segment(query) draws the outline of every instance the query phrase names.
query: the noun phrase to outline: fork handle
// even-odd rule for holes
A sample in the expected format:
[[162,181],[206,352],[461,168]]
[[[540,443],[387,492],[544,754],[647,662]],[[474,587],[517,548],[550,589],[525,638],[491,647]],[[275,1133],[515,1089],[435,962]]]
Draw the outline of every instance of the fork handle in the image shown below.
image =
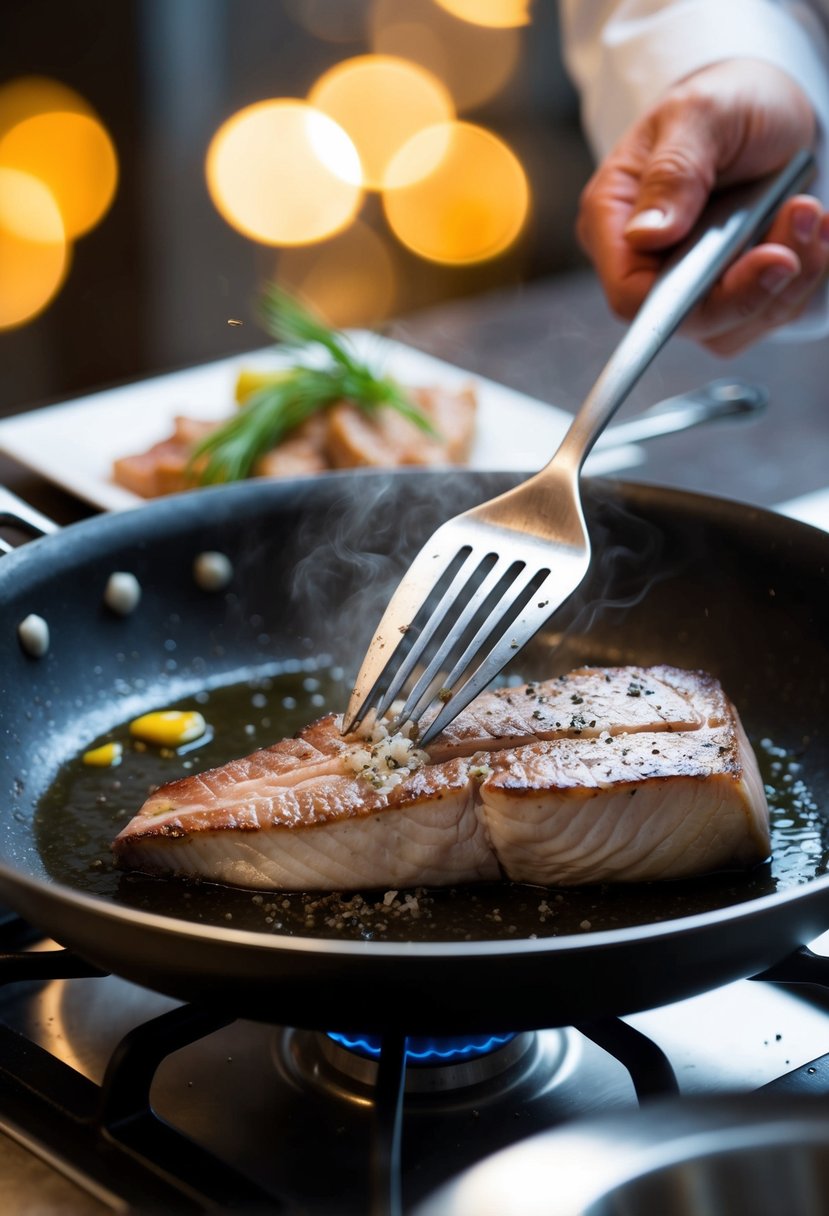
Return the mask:
[[767,227],[780,205],[812,179],[816,163],[810,151],[800,150],[781,172],[716,196],[703,213],[695,228],[675,253],[656,282],[574,418],[551,463],[577,476],[589,451],[624,399],[683,319],[706,294],[740,252]]

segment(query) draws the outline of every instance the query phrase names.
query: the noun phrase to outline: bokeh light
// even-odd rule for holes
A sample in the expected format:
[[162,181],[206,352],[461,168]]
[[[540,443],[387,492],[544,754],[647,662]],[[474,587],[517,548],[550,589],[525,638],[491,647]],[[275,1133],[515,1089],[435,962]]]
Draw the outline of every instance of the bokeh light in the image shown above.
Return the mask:
[[522,33],[518,28],[493,29],[461,20],[435,5],[433,0],[374,0],[371,16],[372,51],[401,57],[421,65],[444,83],[452,96],[456,109],[461,112],[480,105],[498,94],[513,76],[520,58]]
[[394,56],[366,55],[349,59],[337,64],[320,78],[309,93],[309,103],[329,115],[345,130],[357,148],[363,168],[364,186],[378,190],[383,186],[388,166],[393,156],[420,129],[450,120],[455,116],[451,97],[443,83],[419,65]]
[[338,232],[353,220],[362,199],[362,171],[357,150],[342,128],[329,116],[305,103],[291,99],[274,99],[257,103],[236,113],[221,126],[211,141],[206,158],[206,178],[212,201],[225,220],[243,234],[265,244],[293,246],[318,241]]
[[[530,193],[526,175],[517,157],[503,141],[485,129],[469,123],[451,123],[425,129],[414,136],[394,158],[387,174],[391,188],[382,197],[388,223],[399,240],[422,258],[441,263],[463,264],[487,260],[506,250],[517,238],[529,213]],[[436,145],[445,152],[437,171],[409,185],[420,164],[433,160]]]
[[66,235],[71,239],[79,237],[95,226],[110,207],[116,189],[118,174],[117,159],[111,140],[101,123],[91,115],[69,111],[52,111],[35,115],[13,125],[0,139],[0,166],[17,170],[37,178],[49,189],[60,210]]
[[391,314],[396,301],[397,275],[392,255],[383,237],[365,223],[357,220],[349,229],[323,244],[286,250],[279,253],[277,275],[279,281],[306,300],[333,325],[337,327],[375,325]]
[[439,5],[454,16],[471,23],[491,28],[511,28],[526,25],[530,20],[529,7],[532,0],[435,0]]
[[86,101],[72,89],[62,83],[47,77],[27,76],[17,78],[0,87],[0,137],[17,124],[37,115],[52,112],[72,112],[94,117],[94,113]]
[[64,278],[68,265],[70,248],[66,242],[60,208],[49,190],[39,179],[15,169],[0,167],[0,328],[10,328],[24,323],[42,311],[57,292]]

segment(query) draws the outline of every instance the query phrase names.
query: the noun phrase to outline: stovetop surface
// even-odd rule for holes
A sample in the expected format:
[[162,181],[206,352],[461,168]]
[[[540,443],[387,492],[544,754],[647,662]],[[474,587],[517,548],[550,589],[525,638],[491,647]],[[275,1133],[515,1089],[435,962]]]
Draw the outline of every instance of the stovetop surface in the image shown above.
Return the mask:
[[[150,1093],[155,1114],[274,1196],[271,1211],[293,1216],[364,1216],[369,1209],[372,1091],[368,1084],[332,1070],[320,1054],[319,1035],[239,1020],[170,1054],[159,1067]],[[406,1211],[450,1177],[511,1142],[582,1117],[638,1107],[637,1094],[628,1069],[579,1030],[541,1030],[502,1075],[442,1093],[419,1092],[405,1097],[403,1127],[403,1197]],[[829,1051],[829,992],[744,980],[676,1004],[626,1017],[622,1022],[647,1036],[665,1053],[675,1073],[681,1095],[752,1091],[789,1074],[801,1073],[808,1085],[812,1061]],[[0,1020],[97,1085],[103,1081],[112,1052],[132,1029],[179,1007],[178,1003],[111,976],[10,984],[0,995]],[[4,1210],[25,1216],[91,1216],[115,1210],[142,1212],[115,1194],[72,1179],[73,1165],[31,1144],[3,1111],[0,1099],[0,1167]],[[829,933],[812,945],[816,952],[829,955]],[[34,949],[55,948],[46,941]]]

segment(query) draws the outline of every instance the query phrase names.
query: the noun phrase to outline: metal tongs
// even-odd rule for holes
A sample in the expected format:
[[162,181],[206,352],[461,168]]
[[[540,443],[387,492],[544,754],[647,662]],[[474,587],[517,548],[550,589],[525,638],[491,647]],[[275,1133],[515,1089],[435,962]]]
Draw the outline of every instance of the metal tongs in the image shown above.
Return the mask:
[[661,274],[573,420],[552,460],[537,474],[515,488],[440,525],[419,552],[388,605],[362,663],[344,722],[344,733],[355,729],[372,709],[381,718],[398,698],[405,698],[402,708],[395,707],[394,730],[431,715],[418,734],[421,745],[430,742],[499,672],[578,588],[590,565],[591,550],[580,497],[579,477],[584,460],[610,419],[664,344],[737,256],[765,230],[781,204],[811,180],[815,160],[809,151],[800,151],[780,173],[715,197],[692,233]]

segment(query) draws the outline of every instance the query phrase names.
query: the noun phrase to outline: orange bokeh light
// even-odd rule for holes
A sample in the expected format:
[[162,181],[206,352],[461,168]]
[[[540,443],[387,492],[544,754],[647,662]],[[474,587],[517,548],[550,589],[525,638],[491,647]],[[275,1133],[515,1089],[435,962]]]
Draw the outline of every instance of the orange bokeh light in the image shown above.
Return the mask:
[[362,171],[357,151],[345,131],[329,116],[300,100],[274,99],[257,103],[238,112],[225,122],[212,139],[206,158],[206,178],[212,201],[225,220],[243,234],[265,244],[293,246],[322,240],[345,228],[354,217],[362,200]]
[[485,27],[503,29],[527,25],[530,20],[529,7],[532,0],[435,0],[439,5],[452,15],[462,20]]
[[[503,141],[485,129],[468,123],[451,123],[426,129],[415,135],[393,160],[387,177],[392,188],[399,180],[405,184],[384,193],[383,200],[387,220],[398,239],[422,258],[440,263],[465,264],[487,260],[506,250],[519,235],[529,211],[530,193],[526,175],[517,157]],[[438,146],[444,153],[439,167],[431,175],[407,185],[418,165],[432,159]]]
[[365,55],[343,61],[325,73],[309,92],[309,102],[332,117],[349,134],[359,152],[366,188],[382,189],[389,163],[402,146],[420,129],[454,118],[454,106],[445,85],[421,66],[395,56]]
[[34,116],[50,112],[72,112],[94,117],[92,109],[80,95],[66,85],[47,77],[29,76],[17,78],[0,87],[0,137],[19,123]]
[[0,138],[0,166],[29,174],[43,182],[53,196],[60,210],[67,238],[76,238],[93,228],[108,210],[115,192],[118,174],[117,160],[111,140],[100,122],[91,115],[72,111],[51,111],[34,115],[15,124]]
[[392,312],[396,296],[396,272],[390,252],[384,239],[365,223],[357,221],[347,230],[322,245],[285,250],[279,254],[278,279],[307,301],[333,325],[339,327],[377,324]]
[[68,265],[70,247],[66,243],[61,211],[47,187],[37,178],[17,170],[0,166],[0,328],[10,328],[27,322],[42,311],[54,296],[63,282]]
[[371,16],[372,48],[375,52],[402,57],[423,67],[443,82],[449,91],[457,111],[469,110],[496,96],[510,80],[518,64],[521,51],[521,31],[515,28],[491,28],[461,20],[435,5],[434,0],[374,0]]

